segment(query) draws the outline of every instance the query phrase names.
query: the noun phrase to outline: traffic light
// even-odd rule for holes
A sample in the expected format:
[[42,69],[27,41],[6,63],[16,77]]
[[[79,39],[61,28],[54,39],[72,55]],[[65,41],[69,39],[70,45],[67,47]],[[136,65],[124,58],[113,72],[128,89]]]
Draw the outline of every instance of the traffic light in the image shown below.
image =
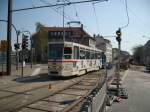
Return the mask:
[[116,32],[117,37],[116,38],[116,39],[119,43],[121,40],[121,29],[119,28]]
[[20,44],[18,43],[16,43],[14,44],[15,50],[20,49]]
[[22,49],[27,49],[28,45],[28,36],[23,34],[22,37]]

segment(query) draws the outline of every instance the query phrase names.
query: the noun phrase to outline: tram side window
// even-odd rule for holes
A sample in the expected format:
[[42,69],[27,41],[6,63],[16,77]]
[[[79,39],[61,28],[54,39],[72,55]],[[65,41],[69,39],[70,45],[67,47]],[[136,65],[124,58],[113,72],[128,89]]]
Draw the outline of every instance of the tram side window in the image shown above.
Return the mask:
[[101,57],[101,53],[98,53],[98,59],[102,58]]
[[74,59],[79,59],[79,47],[75,46],[74,47]]
[[72,53],[72,48],[70,47],[65,47],[64,50],[64,59],[71,59]]
[[80,59],[85,59],[85,51],[82,49],[80,49]]
[[90,59],[90,51],[86,51],[86,59]]
[[98,54],[99,53],[95,52],[95,59],[98,59]]
[[91,59],[94,59],[95,58],[94,53],[95,52],[91,52]]

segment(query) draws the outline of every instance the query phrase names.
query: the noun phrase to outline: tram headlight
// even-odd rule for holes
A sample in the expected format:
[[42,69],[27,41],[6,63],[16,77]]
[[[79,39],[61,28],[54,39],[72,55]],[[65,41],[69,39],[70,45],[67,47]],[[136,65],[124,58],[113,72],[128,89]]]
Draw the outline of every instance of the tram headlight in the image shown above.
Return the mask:
[[63,69],[63,66],[55,65],[51,65],[48,67],[50,71],[53,70],[58,71]]

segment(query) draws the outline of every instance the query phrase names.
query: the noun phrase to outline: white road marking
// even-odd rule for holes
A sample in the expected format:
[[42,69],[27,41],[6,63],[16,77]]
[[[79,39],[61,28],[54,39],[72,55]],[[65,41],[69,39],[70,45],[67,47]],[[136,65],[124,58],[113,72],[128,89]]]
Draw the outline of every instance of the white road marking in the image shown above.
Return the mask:
[[128,73],[128,69],[126,72],[125,70],[125,73],[122,78],[122,81],[123,83]]
[[34,76],[38,74],[39,74],[39,73],[41,69],[42,68],[38,68],[34,70],[34,72],[29,76]]

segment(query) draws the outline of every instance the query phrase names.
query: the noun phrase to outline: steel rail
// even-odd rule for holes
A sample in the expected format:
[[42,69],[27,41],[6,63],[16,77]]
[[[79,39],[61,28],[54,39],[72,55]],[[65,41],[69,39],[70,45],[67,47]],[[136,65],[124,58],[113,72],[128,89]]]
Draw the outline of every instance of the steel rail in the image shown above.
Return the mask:
[[[75,85],[80,85],[80,81],[81,83],[82,81],[86,83],[87,81],[87,77],[89,81],[91,78],[92,77],[88,77],[94,75],[94,74],[91,74],[90,72],[90,74],[82,76],[83,77],[78,77],[79,79],[75,81],[72,81],[72,85],[71,83],[68,87],[68,84],[67,87],[63,87],[59,90],[55,91],[51,93],[50,94],[50,95],[37,100],[33,102],[28,104],[16,109],[17,110],[13,112],[16,112],[24,108],[28,108],[28,107],[30,108],[29,104],[30,106],[30,104],[34,104],[38,102],[39,101],[45,101],[44,99],[53,97],[54,96],[58,94],[66,94],[62,92],[66,90],[72,89],[77,90],[75,89],[80,90],[77,88],[71,88]],[[66,107],[61,110],[61,112],[66,112],[73,108],[74,107],[82,101],[88,96],[86,95],[89,95],[91,91],[99,85],[99,78],[96,77],[101,77],[99,74],[95,74],[96,79],[91,82],[88,82],[92,84],[91,86],[93,86],[93,84],[94,81],[96,82],[95,86],[91,88],[91,89],[90,91],[87,87],[85,90],[87,90],[87,94],[81,95],[81,98],[77,99],[75,100],[77,101],[75,101],[70,104],[69,103],[69,107]],[[36,109],[39,110],[37,109],[43,110],[40,108],[35,108],[35,111]],[[79,96],[75,94],[74,94],[74,96]],[[49,102],[50,104],[51,100],[50,102],[48,101],[46,101]],[[34,108],[30,107],[33,109],[34,109]],[[45,108],[44,111],[46,111]],[[85,82],[84,80],[85,78]],[[80,91],[82,91],[81,89]]]

